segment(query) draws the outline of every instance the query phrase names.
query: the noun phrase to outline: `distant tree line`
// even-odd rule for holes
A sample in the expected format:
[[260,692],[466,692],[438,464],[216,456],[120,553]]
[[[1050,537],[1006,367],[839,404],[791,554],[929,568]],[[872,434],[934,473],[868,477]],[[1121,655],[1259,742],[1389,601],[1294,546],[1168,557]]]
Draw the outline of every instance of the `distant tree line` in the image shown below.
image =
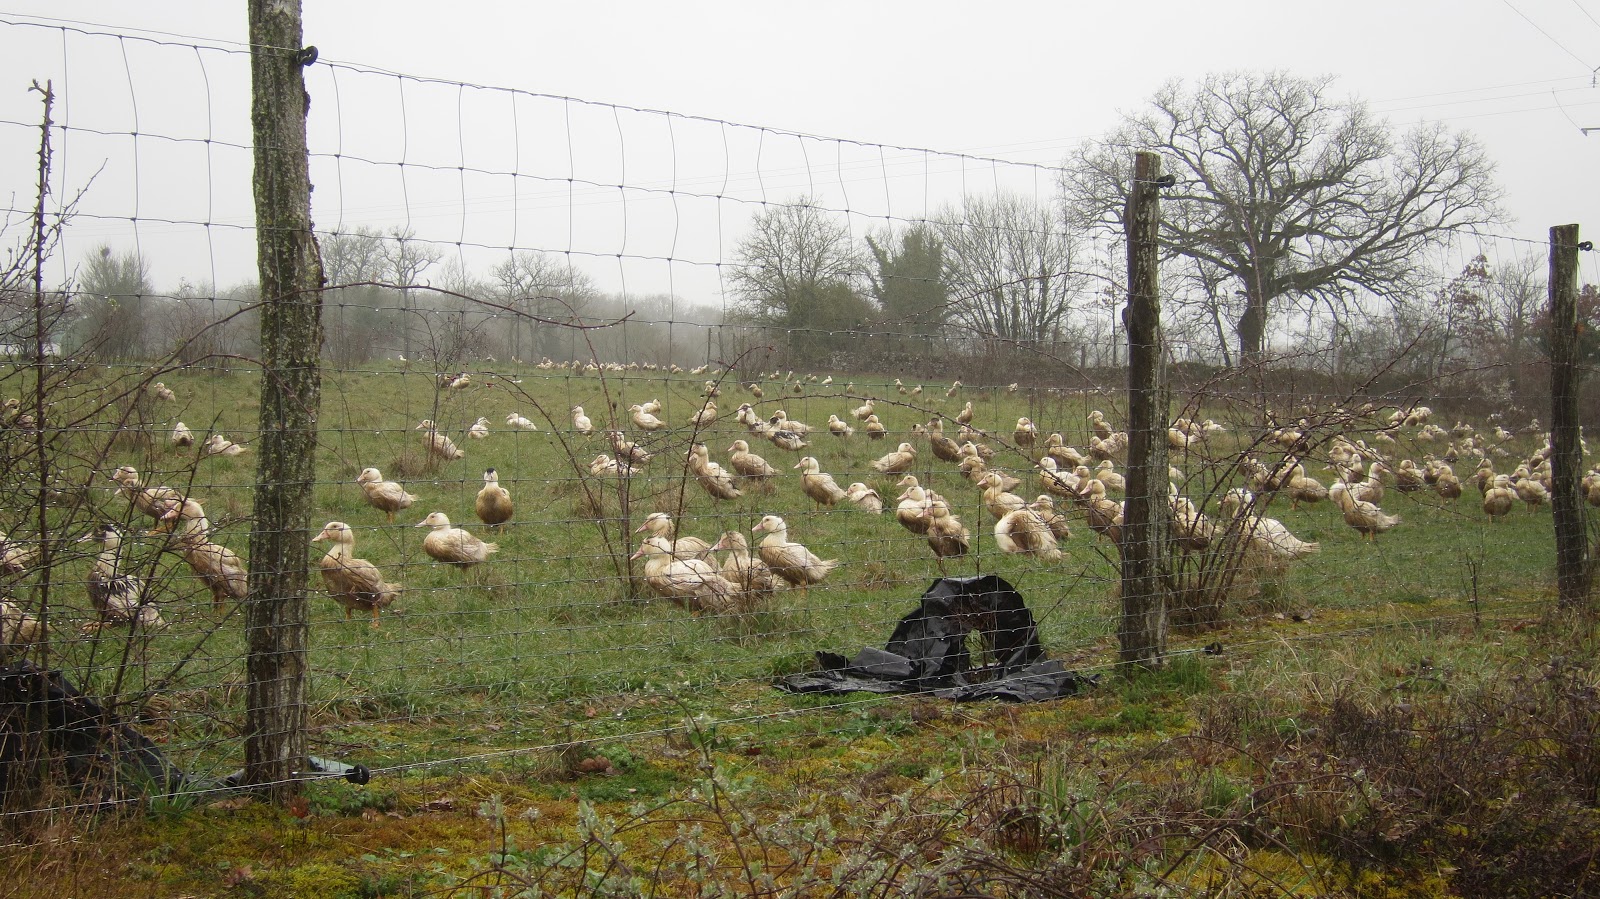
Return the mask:
[[[1472,135],[1426,124],[1399,131],[1355,99],[1335,95],[1330,80],[1275,73],[1217,73],[1192,84],[1170,83],[1101,139],[1087,142],[1064,161],[1050,197],[998,192],[965,196],[922,219],[855,233],[846,215],[807,195],[763,206],[733,246],[724,298],[609,296],[565,256],[519,249],[481,273],[468,272],[442,248],[405,229],[358,229],[319,236],[329,285],[325,296],[326,356],[340,367],[400,358],[439,365],[488,357],[526,361],[601,358],[688,363],[731,357],[750,346],[773,345],[796,366],[936,353],[998,360],[1047,359],[1072,368],[1118,365],[1123,284],[1121,222],[1134,150],[1159,151],[1171,181],[1163,184],[1164,320],[1175,363],[1228,368],[1292,356],[1291,364],[1343,376],[1385,367],[1432,378],[1478,361],[1511,366],[1539,358],[1544,287],[1538,258],[1477,259],[1459,273],[1430,269],[1431,252],[1503,217],[1492,163]],[[188,285],[158,296],[143,258],[102,247],[85,259],[61,318],[62,346],[110,360],[252,351],[254,289]],[[632,313],[628,326],[578,333],[562,323],[612,321]]]

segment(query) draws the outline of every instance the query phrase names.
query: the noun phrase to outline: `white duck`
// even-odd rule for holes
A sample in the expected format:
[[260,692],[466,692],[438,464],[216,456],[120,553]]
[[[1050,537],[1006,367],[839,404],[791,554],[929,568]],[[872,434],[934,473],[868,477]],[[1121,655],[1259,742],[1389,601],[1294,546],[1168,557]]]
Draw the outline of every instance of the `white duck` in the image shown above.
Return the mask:
[[742,591],[719,572],[710,562],[696,558],[676,558],[667,538],[653,535],[646,538],[629,560],[645,559],[644,576],[647,584],[658,594],[695,612],[725,613],[734,607],[734,597]]
[[1008,512],[995,523],[994,532],[997,547],[1004,553],[1032,555],[1049,562],[1060,561],[1063,557],[1054,534],[1047,523],[1029,507],[1025,507]]
[[865,510],[874,514],[879,514],[883,511],[884,505],[880,494],[874,489],[861,482],[853,482],[845,489],[844,496]]
[[730,500],[739,498],[742,494],[735,482],[733,475],[716,462],[710,459],[708,448],[702,443],[694,443],[691,448],[688,458],[689,468],[702,488],[715,500]]
[[435,560],[451,565],[465,571],[482,562],[498,550],[497,544],[485,542],[462,528],[454,527],[445,513],[435,511],[414,527],[427,527],[431,529],[424,539],[423,546],[425,553]]
[[424,420],[414,429],[425,431],[424,441],[431,454],[447,461],[458,460],[464,458],[465,452],[458,448],[448,436],[438,433],[435,423],[431,420]]
[[742,477],[757,481],[769,481],[777,475],[777,471],[762,457],[752,452],[747,441],[739,438],[729,449],[730,455],[729,460],[731,467]]
[[146,629],[164,628],[165,622],[151,598],[142,579],[120,572],[121,531],[114,525],[107,523],[94,532],[80,539],[84,541],[99,541],[102,546],[91,569],[87,583],[87,590],[90,600],[100,615],[101,623],[129,624]]
[[896,485],[905,488],[898,498],[896,510],[896,520],[905,528],[915,534],[922,535],[927,534],[929,525],[928,517],[924,514],[931,503],[927,491],[921,487],[915,476],[907,475]]
[[815,502],[819,510],[824,506],[832,507],[846,497],[846,493],[831,475],[820,471],[820,465],[815,457],[805,456],[792,468],[802,470],[801,483],[803,492]]
[[812,584],[819,583],[839,564],[838,560],[823,560],[799,543],[789,542],[787,534],[787,525],[781,517],[774,515],[765,515],[753,529],[753,533],[765,533],[757,548],[759,556],[775,574],[792,585],[804,588]]
[[385,582],[379,569],[368,561],[353,557],[354,531],[349,525],[338,521],[329,521],[318,535],[312,538],[312,542],[331,541],[331,548],[318,563],[327,594],[343,607],[347,621],[355,610],[370,611],[372,628],[378,628],[380,611],[389,606],[403,589],[400,585]]
[[675,537],[675,524],[671,516],[664,512],[656,512],[648,515],[634,533],[646,533],[650,536],[660,537],[666,540],[673,555],[681,559],[705,559],[710,555],[711,545],[701,538],[690,536],[679,538]]
[[665,429],[668,425],[639,403],[629,407],[633,423],[641,430],[651,432]]
[[219,432],[209,438],[205,445],[205,451],[207,455],[237,456],[247,451],[246,447],[232,442]]
[[379,469],[371,466],[362,470],[355,481],[362,489],[365,498],[369,505],[386,513],[389,522],[393,522],[395,512],[408,508],[414,503],[417,497],[409,493],[399,483],[384,480]]
[[874,470],[884,474],[902,474],[910,470],[916,461],[917,455],[915,448],[909,443],[901,442],[896,450],[872,462],[871,466]]
[[590,418],[586,415],[582,406],[578,405],[572,407],[571,411],[574,430],[578,433],[585,436],[591,436],[594,432],[594,426]]

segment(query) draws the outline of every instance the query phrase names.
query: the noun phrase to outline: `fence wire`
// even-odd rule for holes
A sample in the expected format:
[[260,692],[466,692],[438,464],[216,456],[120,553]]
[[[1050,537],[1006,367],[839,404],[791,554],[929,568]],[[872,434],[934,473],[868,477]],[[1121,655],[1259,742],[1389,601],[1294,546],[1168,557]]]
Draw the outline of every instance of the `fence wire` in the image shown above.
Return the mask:
[[[369,569],[330,557],[310,628],[312,747],[386,772],[491,761],[581,742],[652,734],[686,710],[728,721],[805,712],[767,684],[815,665],[814,653],[881,645],[935,577],[998,573],[1025,596],[1049,655],[1090,672],[1114,659],[1125,389],[1114,247],[1070,234],[1057,210],[1057,170],[326,63],[310,68],[313,206],[329,280],[316,507],[326,542],[372,564],[379,587],[345,584]],[[1,20],[0,29],[60,48],[51,214],[60,225],[38,297],[17,277],[5,283],[3,421],[5,654],[51,668],[153,741],[200,785],[240,766],[245,642],[236,567],[247,565],[259,400],[244,50]],[[1224,626],[1237,652],[1257,641],[1336,639],[1369,629],[1504,625],[1537,614],[1551,595],[1547,436],[1539,420],[1548,371],[1539,342],[1539,240],[1459,234],[1411,299],[1381,306],[1355,298],[1283,311],[1266,366],[1222,366],[1226,306],[1205,306],[1170,278],[1173,528],[1169,605],[1177,652],[1201,651]],[[38,110],[8,102],[0,114],[9,195],[7,238],[30,213]],[[798,583],[750,584],[737,547],[788,571]],[[934,234],[951,255],[928,261],[907,237]],[[771,285],[801,272],[833,272],[790,295]],[[648,529],[663,520],[673,529],[664,555]]]

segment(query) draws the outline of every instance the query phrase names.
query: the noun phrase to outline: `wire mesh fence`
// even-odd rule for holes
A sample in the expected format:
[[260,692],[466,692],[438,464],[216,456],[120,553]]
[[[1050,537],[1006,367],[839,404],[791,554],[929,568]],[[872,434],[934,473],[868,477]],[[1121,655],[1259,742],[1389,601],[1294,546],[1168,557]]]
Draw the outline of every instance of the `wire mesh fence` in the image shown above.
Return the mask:
[[[804,712],[766,683],[815,666],[814,652],[881,645],[936,577],[997,573],[1025,595],[1049,655],[1089,672],[1115,659],[1127,387],[1115,244],[1063,224],[1057,169],[812,135],[325,62],[308,68],[314,213],[326,270],[324,379],[314,506],[327,556],[315,557],[308,696],[311,750],[385,771],[490,761],[660,727],[662,705],[728,718]],[[59,671],[112,721],[132,723],[201,789],[239,766],[247,637],[241,625],[260,409],[244,99],[249,50],[1,21],[10,33],[61,49],[47,241],[19,239],[5,285],[3,469],[5,654]],[[1177,652],[1201,651],[1229,623],[1231,647],[1444,621],[1523,619],[1549,603],[1552,559],[1537,268],[1539,241],[1461,233],[1439,255],[1436,277],[1411,299],[1363,307],[1356,298],[1284,310],[1267,364],[1228,367],[1218,355],[1230,307],[1170,277],[1172,551],[1168,601]],[[7,105],[4,172],[18,185],[39,171],[37,110]],[[115,798],[107,794],[11,794],[9,812]],[[6,237],[36,210],[13,198]]]

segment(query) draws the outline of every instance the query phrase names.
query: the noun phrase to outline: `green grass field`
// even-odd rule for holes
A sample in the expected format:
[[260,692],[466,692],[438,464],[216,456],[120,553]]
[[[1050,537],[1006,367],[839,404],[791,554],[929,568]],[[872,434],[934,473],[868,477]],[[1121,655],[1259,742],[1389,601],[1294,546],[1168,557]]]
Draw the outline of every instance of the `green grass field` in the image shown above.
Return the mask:
[[[1073,532],[1057,565],[997,553],[979,491],[911,436],[912,425],[974,405],[974,425],[995,435],[996,466],[1023,476],[1025,498],[1042,492],[1026,458],[1008,443],[1019,415],[1083,448],[1088,410],[1101,407],[1121,427],[1113,397],[1035,389],[965,388],[952,400],[934,383],[921,395],[899,394],[887,375],[794,386],[766,380],[759,402],[731,378],[723,381],[719,421],[698,434],[686,422],[701,406],[704,377],[632,371],[601,376],[525,369],[476,374],[466,390],[437,390],[431,371],[333,371],[324,378],[314,529],[335,519],[357,530],[356,552],[406,589],[375,631],[361,615],[348,622],[313,572],[310,699],[317,740],[347,748],[370,764],[407,765],[582,738],[596,732],[584,709],[631,696],[690,697],[713,718],[749,711],[717,706],[726,688],[809,667],[813,651],[879,644],[939,572],[925,541],[894,522],[895,477],[877,475],[868,464],[904,438],[919,445],[918,478],[946,496],[974,536],[975,554],[948,567],[951,574],[999,573],[1019,588],[1037,617],[1050,654],[1092,669],[1114,660],[1117,601],[1112,547],[1072,512]],[[1282,499],[1266,511],[1322,550],[1227,609],[1233,623],[1290,612],[1304,635],[1454,616],[1511,614],[1547,593],[1553,556],[1550,513],[1519,508],[1505,523],[1490,525],[1470,484],[1466,496],[1449,506],[1431,494],[1389,494],[1384,506],[1405,521],[1375,544],[1363,542],[1328,502],[1291,511]],[[168,628],[147,638],[117,632],[79,633],[92,616],[81,588],[95,547],[72,543],[52,574],[53,658],[100,693],[124,696],[146,713],[179,762],[202,771],[237,767],[243,644],[239,609],[212,610],[208,595],[156,535],[134,540],[127,568],[155,581]],[[103,462],[86,450],[59,478],[89,484],[87,517],[146,525],[104,476],[119,463],[137,466],[148,484],[181,485],[205,504],[221,544],[246,554],[255,456],[207,457],[170,447],[167,436],[176,420],[251,446],[257,435],[256,373],[192,370],[166,376],[176,400],[104,403],[101,389],[75,395],[85,411],[81,442],[106,446]],[[714,541],[723,530],[749,531],[764,513],[785,516],[793,539],[842,564],[819,588],[780,592],[763,611],[736,619],[700,618],[650,594],[626,558],[640,542],[632,528],[651,511],[671,511],[683,533]],[[748,401],[766,418],[778,409],[817,428],[799,453],[752,440],[753,449],[782,471],[774,490],[747,489],[737,501],[715,502],[683,471],[683,452],[697,437],[725,464],[731,442],[746,435],[733,411]],[[658,456],[619,493],[615,481],[589,476],[586,463],[607,446],[573,433],[567,409],[582,404],[600,428],[609,417]],[[500,545],[490,562],[466,574],[425,557],[418,523],[432,510]],[[846,504],[821,512],[801,493],[794,463],[809,453],[843,485],[858,479],[878,489],[889,509],[876,517]],[[1191,478],[1184,489],[1198,500],[1219,484],[1251,432],[1242,413],[1198,455],[1172,458]],[[354,475],[372,465],[420,497],[391,524],[365,502]],[[501,534],[485,533],[472,510],[487,467],[495,467],[517,506],[514,520]],[[889,439],[836,438],[822,428],[830,413],[844,418],[865,396],[876,396]],[[461,461],[430,461],[416,423],[429,417],[467,453]],[[671,430],[646,436],[630,426],[627,406],[658,398]],[[510,412],[535,420],[540,432],[519,431],[503,423]],[[466,439],[466,428],[480,416],[489,419],[488,439]],[[797,701],[770,690],[761,705],[782,710]],[[116,433],[109,416],[129,408],[133,427]],[[1177,632],[1176,648],[1206,643],[1208,635]],[[1393,458],[1443,449],[1401,442]],[[603,724],[607,735],[629,730],[627,715]],[[1522,456],[1536,447],[1530,434],[1508,448]],[[5,521],[13,535],[27,531],[26,516]],[[1310,473],[1327,483],[1332,475],[1312,463]],[[1260,639],[1282,639],[1263,623]],[[1245,626],[1231,640],[1252,640]]]

